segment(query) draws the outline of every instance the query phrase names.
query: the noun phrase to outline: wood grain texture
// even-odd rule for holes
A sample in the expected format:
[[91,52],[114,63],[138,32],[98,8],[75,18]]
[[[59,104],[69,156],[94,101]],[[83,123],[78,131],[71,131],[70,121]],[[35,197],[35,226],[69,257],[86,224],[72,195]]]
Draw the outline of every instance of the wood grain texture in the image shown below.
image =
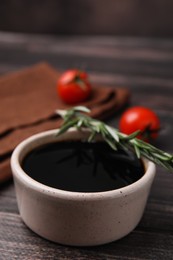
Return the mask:
[[173,28],[172,15],[173,2],[170,0],[165,1],[161,0],[144,1],[138,0],[109,1],[103,0],[75,0],[71,1],[67,0],[60,0],[42,1],[34,0],[26,1],[18,0],[14,1],[8,0],[0,0],[0,30],[16,31],[34,33],[39,33],[70,34],[80,34],[85,35],[90,34],[129,35],[166,37],[167,36],[172,37]]
[[[0,33],[0,74],[2,74],[23,68],[41,61],[46,61],[62,71],[68,68],[77,67],[87,69],[93,82],[106,84],[111,86],[116,85],[128,87],[132,94],[130,105],[144,105],[149,107],[156,111],[161,119],[162,127],[159,138],[154,144],[167,151],[173,153],[173,141],[172,137],[173,127],[173,104],[172,100],[173,94],[173,41],[169,40],[111,37],[69,37],[63,38],[57,37],[40,36]],[[41,259],[89,259],[93,260],[97,259],[144,260],[173,260],[173,175],[158,167],[156,176],[144,215],[137,228],[128,236],[118,241],[103,246],[87,248],[68,247],[52,243],[39,237],[27,228],[23,223],[19,215],[16,200],[14,186],[12,181],[0,187],[0,259]],[[108,123],[114,126],[118,125],[119,115],[109,119]]]

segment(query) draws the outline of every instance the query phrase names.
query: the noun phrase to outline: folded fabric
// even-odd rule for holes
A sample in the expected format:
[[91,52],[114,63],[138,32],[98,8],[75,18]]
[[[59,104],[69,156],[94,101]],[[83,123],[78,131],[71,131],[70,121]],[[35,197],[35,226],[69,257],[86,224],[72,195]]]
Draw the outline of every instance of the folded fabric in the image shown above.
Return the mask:
[[[51,129],[55,129],[59,127],[62,121],[60,118],[55,116],[45,121],[41,121],[38,123],[31,125],[26,126],[28,127],[20,127],[14,130],[9,134],[0,139],[0,156],[2,156],[5,154],[9,154],[16,146],[19,143],[26,138],[32,135],[40,132],[43,131]],[[110,116],[114,111],[115,114],[115,109],[119,109],[122,105],[124,102],[124,89],[120,90],[118,89],[114,89],[116,95],[113,95],[109,102],[107,103],[100,104],[99,106],[93,107],[92,108],[90,115],[91,116],[95,118],[103,119],[106,117]]]
[[6,159],[1,162],[0,163],[0,184],[5,182],[9,180],[10,179],[12,175],[11,173],[10,162],[10,158],[8,158]]
[[48,65],[43,63],[21,71],[5,75],[0,78],[0,96],[1,100],[0,107],[0,134],[3,134],[8,131],[20,126],[24,125],[28,125],[40,120],[44,119],[50,116],[54,111],[58,104],[58,102],[55,93],[55,88],[58,75],[57,71],[52,68]]
[[[9,166],[9,159],[11,153],[18,143],[33,134],[50,129],[58,128],[61,123],[61,118],[55,115],[55,110],[60,109],[67,109],[70,107],[58,98],[56,91],[56,84],[59,74],[56,70],[46,63],[42,63],[37,65],[36,65],[18,72],[3,76],[0,79],[0,96],[1,100],[0,107],[0,167],[0,183],[4,180],[11,176],[11,172]],[[129,91],[125,88],[102,86],[97,86],[93,85],[93,89],[91,98],[79,105],[84,105],[91,109],[90,116],[103,120],[110,116],[122,107],[129,99]]]

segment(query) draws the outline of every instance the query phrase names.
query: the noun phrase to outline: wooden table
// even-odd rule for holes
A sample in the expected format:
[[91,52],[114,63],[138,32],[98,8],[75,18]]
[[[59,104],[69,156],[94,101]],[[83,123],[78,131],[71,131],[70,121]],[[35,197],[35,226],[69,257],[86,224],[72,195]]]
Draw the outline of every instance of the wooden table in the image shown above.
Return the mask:
[[[132,93],[130,105],[143,105],[151,108],[159,115],[162,125],[160,136],[154,144],[160,148],[169,152],[173,152],[173,112],[173,41],[164,39],[129,38],[109,37],[57,37],[25,35],[0,32],[0,74],[17,70],[44,60],[63,71],[68,68],[76,67],[87,69],[93,82],[102,83],[109,85],[127,86]],[[95,247],[86,248],[70,247],[52,243],[41,238],[28,229],[21,220],[17,207],[14,186],[12,181],[0,187],[0,259],[23,259],[41,259],[95,259],[138,259],[166,260],[173,259],[173,175],[158,166],[156,176],[144,215],[139,225],[131,234],[120,240],[106,245]],[[112,125],[117,127],[118,116],[107,121]]]

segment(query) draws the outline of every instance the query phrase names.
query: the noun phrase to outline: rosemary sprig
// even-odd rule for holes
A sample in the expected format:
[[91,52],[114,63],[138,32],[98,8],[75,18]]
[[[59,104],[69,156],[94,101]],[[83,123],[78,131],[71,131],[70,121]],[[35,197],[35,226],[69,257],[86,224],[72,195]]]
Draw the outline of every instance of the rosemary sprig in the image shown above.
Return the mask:
[[74,127],[79,130],[86,129],[90,130],[91,132],[88,139],[89,142],[93,141],[96,135],[101,135],[104,140],[109,144],[111,148],[115,150],[122,149],[126,151],[133,150],[136,154],[138,158],[144,157],[155,163],[164,167],[170,170],[173,170],[173,155],[165,152],[155,147],[154,146],[136,138],[140,131],[135,132],[130,135],[126,135],[120,132],[116,129],[98,120],[92,118],[85,114],[90,112],[90,110],[83,106],[79,106],[66,110],[57,110],[56,112],[62,117],[64,121],[57,135],[59,135],[65,132],[72,127]]

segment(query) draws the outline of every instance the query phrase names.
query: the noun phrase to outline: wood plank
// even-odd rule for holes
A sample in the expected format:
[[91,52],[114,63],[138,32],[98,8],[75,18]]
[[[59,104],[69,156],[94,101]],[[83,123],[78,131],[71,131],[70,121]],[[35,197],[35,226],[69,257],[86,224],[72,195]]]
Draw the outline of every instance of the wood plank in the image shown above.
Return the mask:
[[[53,259],[58,256],[58,259],[130,259],[163,259],[160,257],[165,257],[164,259],[172,259],[173,237],[173,233],[168,233],[160,234],[157,232],[148,231],[148,232],[136,229],[136,230],[126,237],[116,242],[111,243],[106,245],[97,247],[83,248],[63,246],[53,243],[41,238],[27,228],[23,223],[18,215],[10,213],[0,213],[0,251],[2,259],[12,258],[15,259]],[[163,240],[167,240],[166,245],[163,246]]]

